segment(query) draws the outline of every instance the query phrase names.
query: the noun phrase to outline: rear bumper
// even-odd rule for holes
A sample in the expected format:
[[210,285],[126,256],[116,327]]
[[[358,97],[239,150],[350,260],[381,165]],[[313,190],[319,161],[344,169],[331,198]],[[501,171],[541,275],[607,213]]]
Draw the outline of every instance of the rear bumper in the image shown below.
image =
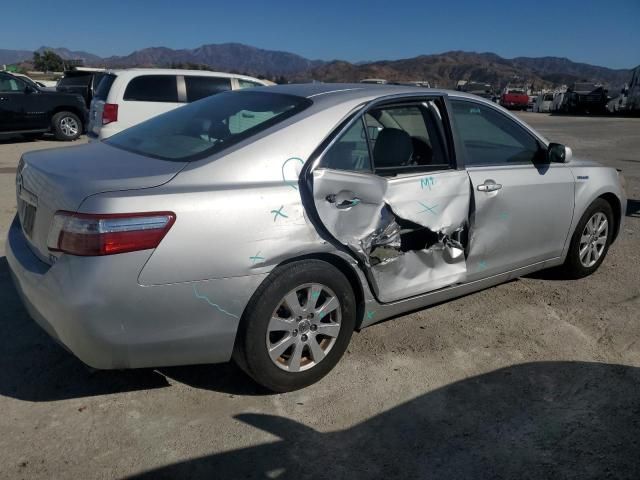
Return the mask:
[[102,140],[108,138],[113,135],[121,131],[123,129],[117,126],[116,127],[117,122],[113,122],[112,124],[108,124],[100,127],[98,130],[99,133],[97,133],[93,130],[88,130],[87,135],[89,142],[93,142]]
[[16,288],[32,318],[51,336],[89,366],[102,369],[150,367],[223,362],[230,360],[240,317],[250,297],[265,276],[261,275],[147,287],[137,284],[137,277],[151,251],[146,251],[101,257],[78,257],[64,255],[52,266],[44,263],[32,253],[16,218],[10,228],[6,248],[6,255]]

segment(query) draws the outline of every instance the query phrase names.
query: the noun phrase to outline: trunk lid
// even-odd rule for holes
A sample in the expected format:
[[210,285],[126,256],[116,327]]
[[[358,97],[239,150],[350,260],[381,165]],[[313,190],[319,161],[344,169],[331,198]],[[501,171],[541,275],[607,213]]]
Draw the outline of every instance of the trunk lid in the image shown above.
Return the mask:
[[37,151],[24,154],[19,164],[16,181],[18,212],[25,235],[35,253],[44,261],[50,262],[47,240],[48,234],[54,214],[57,210],[77,211],[84,200],[91,195],[112,191],[118,191],[151,188],[168,182],[185,166],[186,162],[167,161],[143,156],[112,147],[101,142],[86,145]]

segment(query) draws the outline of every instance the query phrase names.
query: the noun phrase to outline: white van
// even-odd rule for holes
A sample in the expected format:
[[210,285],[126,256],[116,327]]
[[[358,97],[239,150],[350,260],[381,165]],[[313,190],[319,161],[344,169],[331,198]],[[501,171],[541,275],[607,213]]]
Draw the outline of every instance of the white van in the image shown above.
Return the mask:
[[136,68],[132,69],[108,71],[98,85],[91,103],[87,133],[89,140],[103,139],[139,123],[188,103],[225,91],[253,87],[271,85],[269,82],[246,76],[224,73],[196,70],[154,69]]
[[536,98],[533,108],[533,112],[544,113],[550,113],[554,97],[554,93],[546,92],[548,93],[539,94]]

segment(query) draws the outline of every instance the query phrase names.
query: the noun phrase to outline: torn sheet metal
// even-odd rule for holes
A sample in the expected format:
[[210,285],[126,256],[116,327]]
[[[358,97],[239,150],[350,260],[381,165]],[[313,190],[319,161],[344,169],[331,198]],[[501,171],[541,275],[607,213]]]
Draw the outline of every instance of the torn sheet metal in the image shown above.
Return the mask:
[[337,239],[351,249],[366,267],[377,296],[382,302],[391,302],[464,281],[466,274],[466,266],[464,238],[468,225],[470,197],[470,183],[465,171],[453,171],[424,176],[414,176],[388,179],[373,175],[325,170],[314,171],[314,198],[319,215],[328,231]]
[[390,205],[397,216],[424,226],[435,232],[450,234],[467,221],[469,215],[470,191],[470,182],[467,173],[463,171],[450,171],[425,176],[396,179],[390,178],[385,196],[385,202]]
[[461,281],[466,272],[466,264],[464,255],[453,258],[449,253],[448,249],[441,245],[437,245],[429,249],[405,252],[397,260],[376,265],[370,270],[374,281],[374,290],[380,301],[385,303],[425,293],[425,286],[429,291],[438,289]]

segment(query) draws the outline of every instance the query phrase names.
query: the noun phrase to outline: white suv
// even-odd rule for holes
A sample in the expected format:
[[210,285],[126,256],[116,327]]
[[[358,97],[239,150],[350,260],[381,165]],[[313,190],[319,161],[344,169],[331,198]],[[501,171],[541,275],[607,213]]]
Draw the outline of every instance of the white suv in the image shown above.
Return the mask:
[[125,129],[190,102],[225,91],[253,87],[271,85],[272,83],[251,77],[233,74],[196,70],[156,69],[132,69],[108,71],[96,89],[90,108],[88,130],[88,136],[90,140],[104,139]]

